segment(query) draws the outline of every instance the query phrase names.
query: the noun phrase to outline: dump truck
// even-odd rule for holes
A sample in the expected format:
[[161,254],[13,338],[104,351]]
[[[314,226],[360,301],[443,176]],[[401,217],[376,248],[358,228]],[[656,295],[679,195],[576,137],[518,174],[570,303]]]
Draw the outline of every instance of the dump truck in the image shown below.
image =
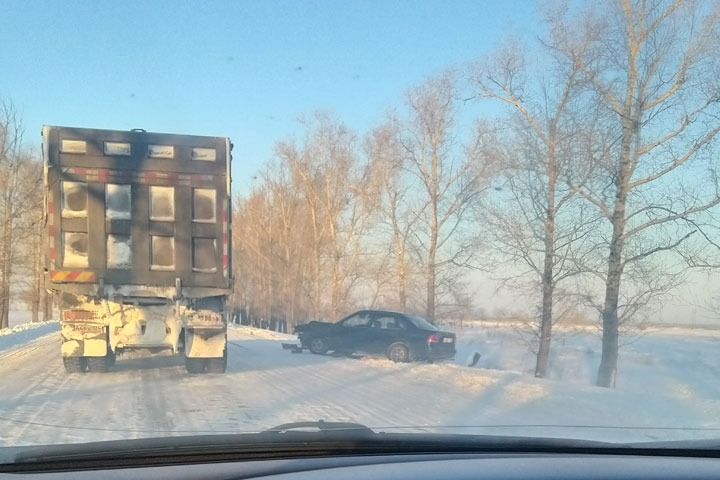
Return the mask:
[[67,373],[104,372],[114,365],[116,356],[131,352],[135,355],[183,355],[187,373],[225,373],[227,362],[227,329],[226,300],[232,289],[231,254],[231,143],[228,138],[145,132],[140,129],[128,131],[46,126],[42,130],[45,220],[47,229],[46,284],[60,310],[62,359]]

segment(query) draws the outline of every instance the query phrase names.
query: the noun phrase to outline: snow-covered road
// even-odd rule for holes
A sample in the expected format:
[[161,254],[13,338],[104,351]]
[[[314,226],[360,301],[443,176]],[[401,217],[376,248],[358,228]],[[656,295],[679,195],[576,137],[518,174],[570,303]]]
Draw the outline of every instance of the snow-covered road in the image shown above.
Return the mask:
[[[666,366],[652,350],[664,341],[673,346],[672,338],[659,337],[645,347],[628,348],[624,355],[634,363],[624,365],[628,375],[617,389],[600,389],[584,381],[535,379],[522,369],[502,369],[502,356],[514,349],[500,333],[466,332],[465,338],[476,339],[459,351],[458,360],[473,347],[486,351],[477,369],[454,363],[430,364],[396,364],[377,358],[354,359],[291,353],[281,349],[280,342],[293,337],[236,326],[229,331],[229,366],[226,375],[187,375],[180,358],[119,359],[112,372],[67,375],[62,367],[57,330],[0,352],[0,446],[75,442],[202,433],[223,433],[256,431],[287,422],[306,420],[354,421],[382,430],[398,427],[422,427],[427,431],[444,431],[585,438],[620,441],[708,437],[720,437],[720,392],[717,353],[700,366],[684,365],[680,353],[673,354],[674,369],[662,374]],[[556,371],[572,371],[561,362],[564,357],[575,368],[593,356],[593,351],[577,342],[570,346],[559,342]],[[712,338],[701,338],[686,350],[691,362],[715,350],[719,342]],[[696,431],[565,427],[560,425],[659,427],[688,426]],[[440,426],[477,426],[477,428],[437,430]],[[515,429],[511,425],[531,425]]]

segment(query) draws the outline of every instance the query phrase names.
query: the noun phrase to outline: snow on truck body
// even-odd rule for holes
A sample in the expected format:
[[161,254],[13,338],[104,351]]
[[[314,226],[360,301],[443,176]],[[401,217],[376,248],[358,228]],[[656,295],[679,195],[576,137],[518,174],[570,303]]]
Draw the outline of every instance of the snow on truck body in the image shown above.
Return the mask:
[[231,144],[228,138],[154,133],[45,126],[42,131],[47,239],[46,267],[48,287],[57,297],[61,307],[62,356],[69,371],[103,369],[114,360],[115,354],[131,349],[168,350],[185,355],[188,371],[224,371],[226,360],[226,328],[225,301],[232,285],[230,266],[230,180]]

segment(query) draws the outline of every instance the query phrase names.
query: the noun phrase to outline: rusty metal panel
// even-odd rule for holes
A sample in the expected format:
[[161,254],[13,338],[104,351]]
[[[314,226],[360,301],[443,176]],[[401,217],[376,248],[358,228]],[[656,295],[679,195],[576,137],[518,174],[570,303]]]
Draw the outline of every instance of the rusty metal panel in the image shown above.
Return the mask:
[[[46,210],[48,217],[48,238],[47,259],[48,271],[73,273],[48,275],[51,285],[59,288],[73,282],[172,287],[179,278],[183,286],[227,290],[232,285],[229,269],[230,142],[227,138],[60,127],[43,127],[43,153],[46,170]],[[152,236],[173,237],[174,261],[170,269],[166,258],[164,268],[152,268]],[[80,247],[87,241],[87,267],[83,264],[82,252],[74,260],[73,267],[64,267],[64,235]],[[213,251],[209,245],[215,245],[215,266],[209,257]],[[159,193],[154,208],[152,192]]]

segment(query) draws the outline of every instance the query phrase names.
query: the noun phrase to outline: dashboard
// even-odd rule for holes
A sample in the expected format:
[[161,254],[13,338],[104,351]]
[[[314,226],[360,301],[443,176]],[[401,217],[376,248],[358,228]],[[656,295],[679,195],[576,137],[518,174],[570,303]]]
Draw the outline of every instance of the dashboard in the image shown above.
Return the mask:
[[138,478],[183,480],[198,479],[239,479],[290,480],[329,479],[378,480],[391,478],[400,480],[461,479],[501,479],[505,480],[582,479],[590,480],[611,479],[720,479],[720,458],[632,455],[515,453],[509,454],[493,453],[489,454],[443,454],[342,456],[261,460],[180,465],[136,467],[131,465],[106,469],[99,467],[88,470],[75,470],[71,462],[52,471],[20,473],[0,473],[0,478],[14,478],[51,480],[68,478],[83,479],[97,478],[118,479],[134,479]]

